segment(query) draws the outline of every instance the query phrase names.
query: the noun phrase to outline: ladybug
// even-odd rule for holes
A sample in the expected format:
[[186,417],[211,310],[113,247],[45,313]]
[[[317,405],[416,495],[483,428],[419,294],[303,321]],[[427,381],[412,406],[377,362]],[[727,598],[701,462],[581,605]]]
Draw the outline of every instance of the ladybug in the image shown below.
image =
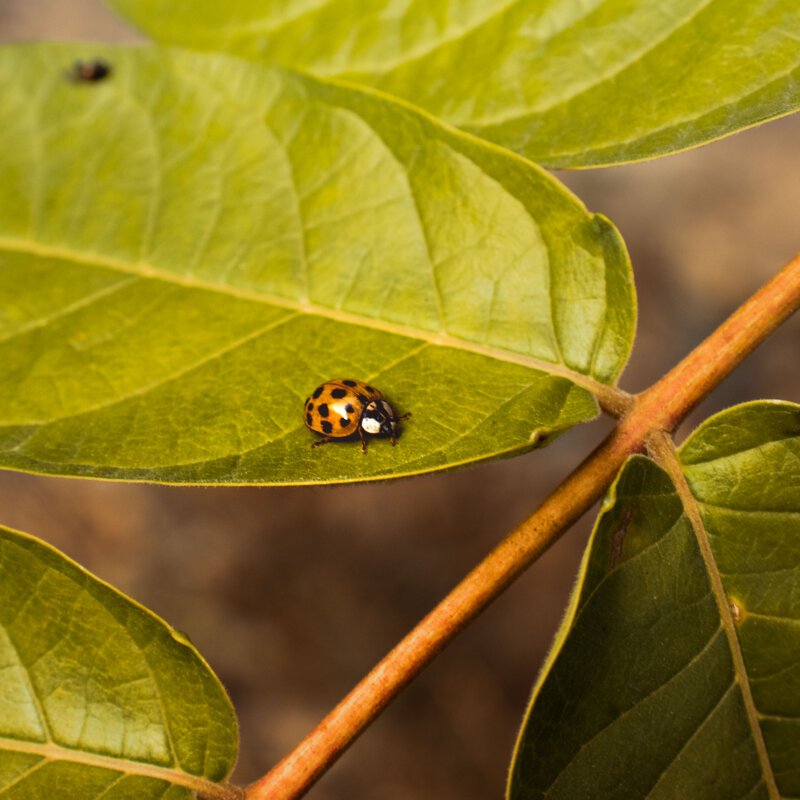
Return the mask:
[[397,417],[393,408],[383,397],[380,391],[366,383],[353,379],[335,379],[319,385],[304,403],[304,423],[311,430],[324,436],[321,440],[314,442],[312,448],[340,438],[352,437],[358,432],[362,445],[362,453],[367,451],[366,434],[375,435],[384,434],[390,436],[392,445],[396,443],[399,421],[408,417],[409,413]]
[[68,72],[66,77],[74,83],[90,82],[97,82],[102,80],[109,76],[111,72],[111,66],[107,62],[100,60],[92,61],[76,61]]

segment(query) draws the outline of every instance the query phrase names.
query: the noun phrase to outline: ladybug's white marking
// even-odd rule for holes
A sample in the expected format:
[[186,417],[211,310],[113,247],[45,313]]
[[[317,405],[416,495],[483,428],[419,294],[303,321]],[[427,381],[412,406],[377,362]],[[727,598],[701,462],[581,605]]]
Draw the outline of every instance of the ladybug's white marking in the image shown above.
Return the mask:
[[347,410],[348,401],[341,401],[343,402],[329,403],[328,405],[330,411],[336,414],[340,417],[346,419],[350,416]]
[[362,419],[361,426],[365,432],[376,436],[380,431],[381,425],[380,420],[365,415]]

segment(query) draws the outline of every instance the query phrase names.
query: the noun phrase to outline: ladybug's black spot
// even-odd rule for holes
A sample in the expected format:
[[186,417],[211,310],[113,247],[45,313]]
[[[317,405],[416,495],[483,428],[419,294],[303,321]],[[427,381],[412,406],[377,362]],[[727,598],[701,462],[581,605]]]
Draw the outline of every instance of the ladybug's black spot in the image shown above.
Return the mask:
[[355,409],[353,405],[348,403],[345,407],[346,412],[349,414],[353,414]]
[[324,419],[321,423],[322,428],[324,432],[324,433],[328,434],[332,432],[332,428],[333,428],[332,424],[328,421]]
[[340,424],[342,428],[346,428],[347,427],[351,424],[351,420],[347,418],[341,418],[340,420]]
[[341,381],[341,382],[346,385],[351,387],[355,387],[357,385],[356,381],[348,379],[345,379]]
[[317,387],[313,394],[312,395],[313,399],[317,399],[323,391],[324,385],[320,385],[322,386]]
[[308,425],[310,426],[312,423],[312,415],[309,413],[307,413],[306,416],[306,420]]
[[358,397],[359,401],[364,404],[368,403],[368,398],[364,395],[359,393]]
[[337,399],[345,397],[347,393],[347,390],[342,388],[336,388],[331,391],[331,397]]
[[324,403],[319,405],[317,410],[320,416],[325,417],[329,416],[329,410],[327,404]]
[[368,385],[365,386],[366,389],[370,394],[375,393],[376,390],[372,387]]
[[314,406],[313,402],[308,402],[307,409],[309,411],[313,411],[314,407]]

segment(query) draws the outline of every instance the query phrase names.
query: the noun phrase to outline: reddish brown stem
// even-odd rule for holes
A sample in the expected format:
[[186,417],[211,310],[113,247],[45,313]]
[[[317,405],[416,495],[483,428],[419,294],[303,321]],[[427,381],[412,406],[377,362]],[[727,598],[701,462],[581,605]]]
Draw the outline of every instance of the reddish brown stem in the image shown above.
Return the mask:
[[800,259],[799,255],[661,380],[634,399],[631,410],[598,448],[520,525],[429,614],[338,704],[310,735],[267,774],[247,789],[247,800],[287,800],[301,796],[396,695],[460,631],[601,497],[628,456],[645,449],[648,437],[656,431],[669,431],[800,305]]

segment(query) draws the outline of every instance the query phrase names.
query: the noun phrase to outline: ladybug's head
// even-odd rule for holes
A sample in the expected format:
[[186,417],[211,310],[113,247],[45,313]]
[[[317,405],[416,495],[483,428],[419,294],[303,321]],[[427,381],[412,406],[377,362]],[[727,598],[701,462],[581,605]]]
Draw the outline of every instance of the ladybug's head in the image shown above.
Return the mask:
[[361,426],[366,433],[373,435],[382,434],[394,436],[397,429],[397,418],[393,409],[389,403],[383,400],[377,400],[369,403],[365,408],[361,418]]

